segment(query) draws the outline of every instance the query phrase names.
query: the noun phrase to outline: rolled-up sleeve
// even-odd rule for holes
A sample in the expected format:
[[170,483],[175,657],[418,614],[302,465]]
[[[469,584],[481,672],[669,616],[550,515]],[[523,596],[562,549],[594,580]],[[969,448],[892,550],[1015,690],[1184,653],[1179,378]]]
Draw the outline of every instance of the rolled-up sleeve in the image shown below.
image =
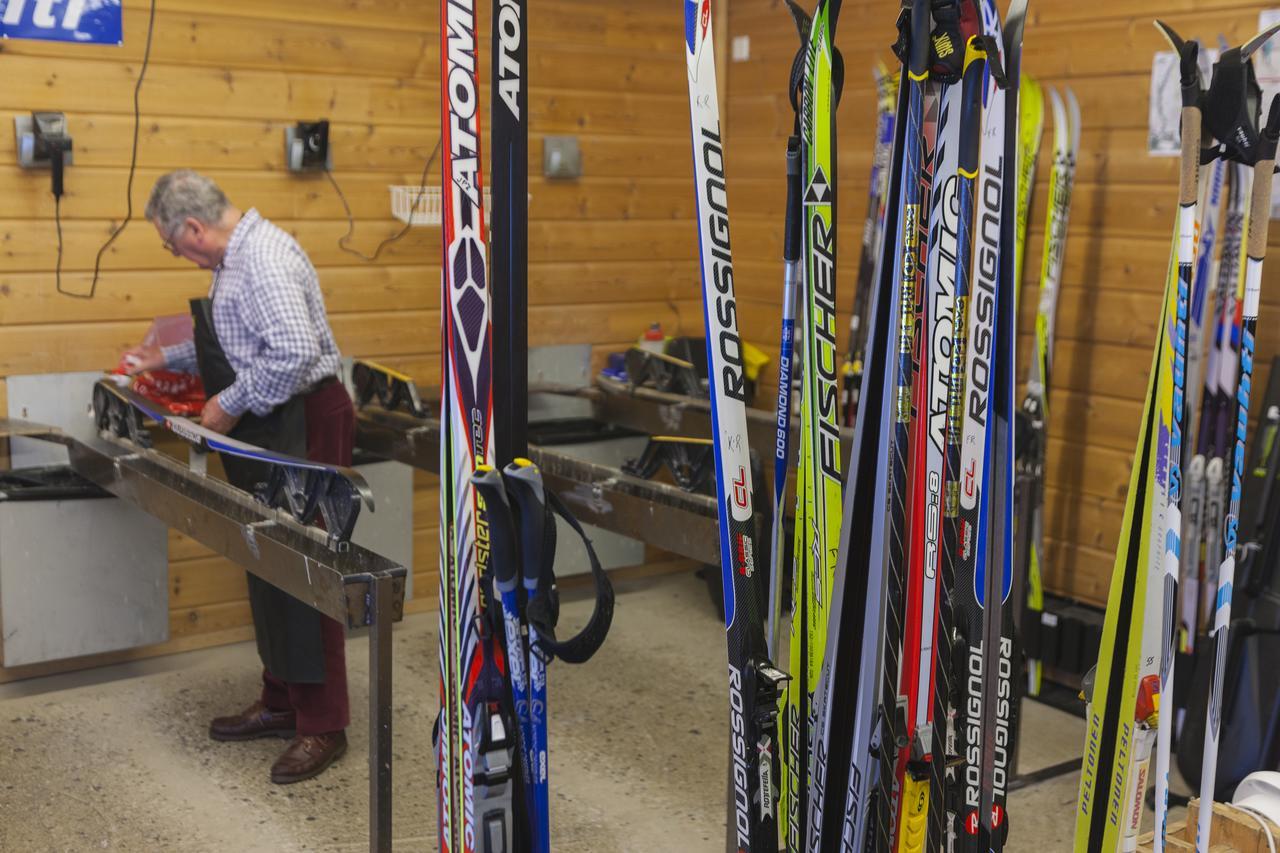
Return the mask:
[[253,284],[242,291],[237,306],[237,313],[245,328],[252,331],[259,344],[253,361],[248,368],[238,371],[236,381],[219,395],[219,404],[224,411],[236,417],[247,411],[265,415],[301,390],[306,377],[322,355],[308,307],[305,289],[309,276],[314,274],[307,263],[296,257],[269,256],[256,258]]
[[194,341],[189,340],[170,346],[161,348],[167,369],[179,372],[192,373],[196,371],[197,361]]

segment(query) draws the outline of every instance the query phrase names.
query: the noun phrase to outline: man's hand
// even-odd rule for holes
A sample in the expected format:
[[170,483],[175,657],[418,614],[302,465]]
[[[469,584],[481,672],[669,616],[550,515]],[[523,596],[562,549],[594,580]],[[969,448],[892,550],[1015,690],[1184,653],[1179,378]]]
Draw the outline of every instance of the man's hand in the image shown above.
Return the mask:
[[226,413],[220,406],[218,396],[216,395],[208,399],[201,413],[201,425],[217,433],[226,434],[238,424],[239,416],[232,416]]
[[129,375],[133,375],[150,370],[164,368],[166,364],[165,357],[160,346],[143,344],[125,351],[122,358],[126,371]]

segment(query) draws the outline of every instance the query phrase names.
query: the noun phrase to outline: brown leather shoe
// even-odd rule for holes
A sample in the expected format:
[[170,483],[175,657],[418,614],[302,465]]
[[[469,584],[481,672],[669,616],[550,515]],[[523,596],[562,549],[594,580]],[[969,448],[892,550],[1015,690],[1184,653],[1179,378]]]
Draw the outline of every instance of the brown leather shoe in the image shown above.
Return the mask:
[[271,769],[271,782],[278,784],[288,784],[311,778],[318,775],[346,752],[347,742],[344,730],[320,735],[302,735],[294,738],[281,756],[276,760]]
[[295,715],[294,711],[275,711],[267,708],[258,700],[238,714],[216,718],[211,721],[209,732],[211,738],[220,741],[239,741],[265,737],[293,738],[296,730]]

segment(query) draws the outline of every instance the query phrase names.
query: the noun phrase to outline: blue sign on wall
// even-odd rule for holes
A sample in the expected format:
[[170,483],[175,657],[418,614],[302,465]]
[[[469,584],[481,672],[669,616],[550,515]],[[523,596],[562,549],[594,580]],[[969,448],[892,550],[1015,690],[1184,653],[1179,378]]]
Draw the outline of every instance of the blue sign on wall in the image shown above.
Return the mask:
[[122,44],[122,15],[121,0],[0,0],[0,37],[117,45]]

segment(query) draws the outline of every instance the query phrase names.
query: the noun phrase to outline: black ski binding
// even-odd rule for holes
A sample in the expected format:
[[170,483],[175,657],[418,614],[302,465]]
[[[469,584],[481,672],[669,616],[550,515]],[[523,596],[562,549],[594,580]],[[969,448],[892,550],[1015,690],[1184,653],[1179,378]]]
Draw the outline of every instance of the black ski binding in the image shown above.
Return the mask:
[[626,474],[647,480],[652,478],[665,468],[680,488],[687,492],[702,493],[709,489],[714,475],[714,447],[711,439],[657,436],[650,438],[640,458],[626,460],[620,468]]
[[403,411],[420,418],[427,418],[427,412],[412,378],[383,365],[371,361],[355,360],[352,369],[352,382],[355,392],[355,403],[357,408],[362,408],[375,401],[386,411]]

